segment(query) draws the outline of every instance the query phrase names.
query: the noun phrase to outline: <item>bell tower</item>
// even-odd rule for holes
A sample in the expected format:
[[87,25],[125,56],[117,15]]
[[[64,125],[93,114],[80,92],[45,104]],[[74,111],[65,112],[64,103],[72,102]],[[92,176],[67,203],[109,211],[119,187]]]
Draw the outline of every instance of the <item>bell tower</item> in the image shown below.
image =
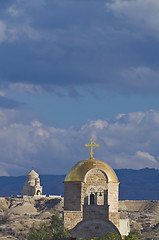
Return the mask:
[[120,237],[120,234],[118,230],[119,226],[120,213],[118,211],[118,190],[119,182],[117,177],[113,169],[109,165],[102,161],[94,159],[94,155],[93,150],[95,147],[99,147],[99,145],[94,143],[93,139],[91,139],[89,144],[84,145],[87,147],[90,147],[90,159],[82,161],[76,164],[70,171],[67,175],[64,182],[64,221],[65,227],[71,230],[72,236],[77,237],[102,237],[101,235],[108,232],[115,231]]

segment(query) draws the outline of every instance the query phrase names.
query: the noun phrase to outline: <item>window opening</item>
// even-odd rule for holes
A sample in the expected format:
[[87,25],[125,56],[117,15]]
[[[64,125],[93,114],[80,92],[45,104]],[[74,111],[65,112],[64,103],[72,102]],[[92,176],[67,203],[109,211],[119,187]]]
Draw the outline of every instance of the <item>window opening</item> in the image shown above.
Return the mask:
[[92,192],[90,195],[90,205],[93,205],[94,203],[94,194]]

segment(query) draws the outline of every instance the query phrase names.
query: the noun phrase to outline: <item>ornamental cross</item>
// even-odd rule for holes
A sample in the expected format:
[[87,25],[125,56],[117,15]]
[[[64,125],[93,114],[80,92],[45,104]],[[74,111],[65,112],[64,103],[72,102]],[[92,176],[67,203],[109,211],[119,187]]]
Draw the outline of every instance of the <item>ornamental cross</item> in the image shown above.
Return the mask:
[[91,155],[90,159],[95,159],[93,157],[94,151],[93,153],[93,148],[98,147],[99,147],[99,144],[95,144],[93,139],[92,137],[89,144],[85,144],[85,147],[90,147],[91,149],[90,155]]
[[96,169],[99,167],[97,166],[101,164],[96,161],[95,165],[94,163],[93,165],[94,165]]

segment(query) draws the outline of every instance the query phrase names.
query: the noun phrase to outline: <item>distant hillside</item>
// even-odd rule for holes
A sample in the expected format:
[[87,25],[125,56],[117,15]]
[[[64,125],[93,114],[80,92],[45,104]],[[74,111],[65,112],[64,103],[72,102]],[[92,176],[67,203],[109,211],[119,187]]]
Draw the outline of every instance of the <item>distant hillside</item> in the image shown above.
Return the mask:
[[[0,197],[8,196],[12,196],[20,194],[25,182],[26,178],[26,176],[11,177],[7,177],[1,176],[0,179]],[[43,194],[50,195],[54,194],[59,195],[63,195],[64,190],[62,189],[64,188],[63,183],[65,176],[66,175],[40,175],[41,184],[43,187]]]
[[125,169],[115,170],[118,177],[119,178],[120,186],[119,196],[120,200],[159,200],[159,170],[158,170],[151,168],[146,168],[139,170]]
[[[119,179],[120,184],[120,188],[119,195],[120,200],[159,200],[159,170],[146,168],[141,170],[123,169],[115,170],[116,173]],[[0,196],[8,196],[20,194],[24,184],[26,178],[24,175],[19,177],[0,177]],[[64,193],[63,188],[63,182],[66,175],[40,175],[41,183],[43,187],[43,193],[47,195],[51,194],[62,195],[62,197]]]

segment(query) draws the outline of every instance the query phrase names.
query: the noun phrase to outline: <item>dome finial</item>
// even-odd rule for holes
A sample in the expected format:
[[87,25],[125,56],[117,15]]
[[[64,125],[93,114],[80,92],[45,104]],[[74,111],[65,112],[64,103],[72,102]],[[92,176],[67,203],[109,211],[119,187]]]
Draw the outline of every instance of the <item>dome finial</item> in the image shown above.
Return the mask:
[[90,159],[94,159],[93,154],[94,154],[93,150],[93,148],[98,147],[99,147],[99,144],[95,144],[93,139],[92,137],[89,144],[85,144],[85,147],[91,147],[91,151],[90,154],[91,155]]

